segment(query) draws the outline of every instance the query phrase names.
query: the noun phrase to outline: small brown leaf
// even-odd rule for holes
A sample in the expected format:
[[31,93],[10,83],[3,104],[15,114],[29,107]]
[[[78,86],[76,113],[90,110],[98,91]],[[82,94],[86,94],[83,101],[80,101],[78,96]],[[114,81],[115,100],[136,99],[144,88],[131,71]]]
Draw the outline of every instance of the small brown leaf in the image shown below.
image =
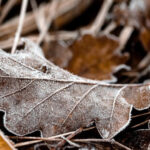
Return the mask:
[[70,47],[73,53],[73,57],[69,64],[69,66],[67,68],[69,71],[80,76],[81,76],[92,79],[103,80],[108,80],[113,79],[112,77],[112,73],[122,64],[123,64],[127,61],[128,57],[128,55],[124,54],[120,54],[117,50],[119,43],[118,39],[113,36],[109,36],[103,35],[97,37],[93,37],[90,35],[86,35],[81,38],[81,39],[77,41]]

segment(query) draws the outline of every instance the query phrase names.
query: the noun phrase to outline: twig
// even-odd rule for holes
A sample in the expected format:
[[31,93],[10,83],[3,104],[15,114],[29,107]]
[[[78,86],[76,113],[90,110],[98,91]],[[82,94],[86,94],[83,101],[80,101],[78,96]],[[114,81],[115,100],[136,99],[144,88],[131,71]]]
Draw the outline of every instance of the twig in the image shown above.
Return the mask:
[[41,30],[38,41],[37,42],[39,45],[41,43],[47,33],[48,30],[53,20],[56,15],[56,9],[58,5],[59,1],[60,0],[53,0],[51,5],[49,9],[50,9],[49,16],[47,21],[47,25],[44,26],[43,30]]
[[120,51],[124,48],[132,33],[134,29],[133,27],[129,26],[125,26],[120,34],[119,39],[120,43],[119,50]]
[[[67,40],[75,40],[78,36],[79,35],[77,31],[60,31],[56,32],[50,32],[51,37],[50,38],[50,41]],[[14,38],[9,38],[9,39],[2,41],[0,41],[0,48],[3,49],[7,49],[11,48],[13,44]],[[38,35],[32,35],[25,37],[29,39],[32,41],[37,42],[38,38]],[[22,45],[22,43],[19,39],[18,46]],[[47,33],[46,37],[47,35],[48,37],[45,38],[48,38],[49,36]]]
[[130,148],[122,144],[117,141],[113,141],[113,143],[127,150],[132,150]]
[[65,140],[64,144],[61,145],[61,147],[67,142],[71,145],[75,147],[80,147],[80,145],[73,142],[69,140],[69,139],[62,136],[61,138],[63,139],[64,142]]
[[132,116],[132,120],[134,118],[141,117],[147,115],[149,115],[150,113],[150,112],[146,112],[148,113],[139,114],[139,115]]
[[[29,137],[15,136],[9,136],[9,138],[14,139],[28,140],[37,140],[50,141],[54,139],[59,138],[62,136],[66,136],[74,133],[75,132],[77,131],[71,131],[73,132],[69,132],[62,134],[58,135],[46,138],[42,137]],[[93,127],[91,127],[83,129],[83,132],[91,130],[95,128],[95,126]]]
[[39,31],[41,32],[43,27],[44,26],[45,26],[46,21],[45,20],[44,9],[38,9],[38,8],[36,0],[30,0],[31,6],[33,10],[33,15],[34,13],[36,23]]
[[138,65],[138,69],[142,69],[147,67],[150,63],[150,52],[148,52],[148,53],[141,61]]
[[[16,32],[18,23],[19,21],[19,17],[17,17],[19,16],[15,17],[11,20],[8,20],[4,25],[3,23],[0,27],[0,35],[1,39],[3,37],[11,37]],[[80,3],[83,0],[60,0],[60,2],[58,6],[58,8],[55,15],[56,15],[55,18],[59,17],[65,14],[66,13],[67,13],[73,9],[77,8]],[[30,32],[33,31],[37,29],[37,26],[35,20],[34,12],[27,12],[26,15],[26,17],[24,21],[24,25],[22,30],[22,34],[32,33]],[[49,9],[51,5],[51,3],[49,3],[41,5],[41,7],[39,7],[38,12],[43,11],[44,15],[45,13],[45,15],[47,19],[49,15],[48,12],[49,14]]]
[[[107,142],[118,145],[119,146],[127,150],[131,150],[131,149],[124,145],[112,139],[113,140],[107,139],[78,139],[68,140],[66,138],[63,138],[68,141],[66,142],[69,142],[69,144],[76,144],[74,143],[70,143],[71,142],[83,143],[92,142]],[[13,145],[16,147],[20,147],[29,145],[37,143],[42,142],[42,140],[35,140],[33,141],[23,142]],[[52,140],[48,140],[51,141],[61,141],[61,139],[50,139]],[[62,137],[62,135],[59,136]]]
[[146,120],[142,122],[131,127],[131,128],[135,128],[143,125],[149,122],[150,119],[149,119],[147,120]]
[[140,78],[144,76],[148,73],[149,73],[150,69],[150,65],[148,65],[144,70],[140,71],[140,72],[132,82],[137,82]]
[[42,142],[42,140],[35,140],[33,141],[23,142],[15,144],[14,147],[17,147],[15,148],[25,146],[37,143]]
[[113,2],[113,0],[104,0],[102,7],[98,13],[98,14],[95,20],[89,29],[82,29],[81,32],[83,34],[90,34],[94,35],[98,34],[98,32],[101,28],[104,23],[106,17],[109,9],[111,6]]
[[115,29],[117,25],[116,24],[115,22],[111,22],[103,31],[104,34],[108,34],[113,30]]
[[78,129],[73,133],[63,140],[58,143],[57,147],[63,147],[61,146],[65,145],[66,141],[69,142],[66,140],[70,140],[78,134],[82,132],[83,130],[83,128],[80,128]]
[[25,13],[27,8],[28,0],[23,0],[21,8],[20,18],[18,27],[15,37],[14,43],[12,48],[11,53],[14,53],[16,49],[19,39],[23,25],[24,20],[25,16]]
[[0,24],[1,24],[3,20],[4,20],[8,13],[15,4],[16,4],[17,0],[11,0],[7,1],[7,2],[3,8],[1,12],[0,19]]
[[[42,137],[21,137],[13,136],[9,136],[9,138],[14,139],[19,139],[24,140],[22,139],[27,140],[33,140],[30,142],[31,141],[27,142],[22,142],[17,144],[17,148],[18,147],[24,146],[37,143],[44,141],[60,141],[62,140],[58,138],[62,138],[60,137],[65,136],[70,135],[75,133],[77,131],[74,131],[70,132],[54,136],[46,138]],[[91,127],[83,129],[83,131],[87,131],[96,128],[94,127]]]
[[115,144],[127,150],[131,150],[131,149],[124,145],[112,139],[113,140],[105,139],[75,139],[71,141],[82,143],[91,142],[111,142],[109,143]]

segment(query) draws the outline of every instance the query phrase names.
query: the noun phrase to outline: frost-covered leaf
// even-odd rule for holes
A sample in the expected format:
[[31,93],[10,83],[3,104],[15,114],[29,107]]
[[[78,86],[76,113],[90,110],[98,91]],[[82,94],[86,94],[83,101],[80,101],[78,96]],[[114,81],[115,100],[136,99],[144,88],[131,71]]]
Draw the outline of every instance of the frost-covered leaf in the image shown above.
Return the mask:
[[137,109],[144,109],[149,107],[150,103],[150,88],[149,84],[143,85],[111,85],[95,80],[90,80],[73,75],[49,62],[41,55],[36,54],[38,47],[28,40],[25,40],[25,49],[15,54],[9,54],[1,50],[0,53],[0,109],[5,112],[4,121],[5,127],[10,131],[18,135],[24,135],[39,130],[41,131],[42,135],[46,137],[74,130],[80,127],[88,126],[93,121],[95,121],[98,131],[103,138],[109,138],[113,137],[122,130],[129,124],[132,107],[133,106]]

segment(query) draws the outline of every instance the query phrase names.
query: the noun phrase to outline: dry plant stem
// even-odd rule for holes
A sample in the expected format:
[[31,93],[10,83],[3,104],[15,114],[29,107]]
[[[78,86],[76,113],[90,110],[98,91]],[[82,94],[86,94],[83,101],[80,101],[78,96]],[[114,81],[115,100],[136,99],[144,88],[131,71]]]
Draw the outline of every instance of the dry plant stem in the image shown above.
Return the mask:
[[146,112],[148,113],[139,114],[139,115],[132,116],[132,120],[134,118],[141,117],[147,115],[149,115],[150,113],[150,112]]
[[[9,138],[14,139],[19,139],[23,140],[23,139],[27,140],[31,140],[33,141],[23,142],[19,143],[14,146],[20,147],[33,144],[38,143],[44,141],[61,141],[63,140],[57,138],[61,138],[63,136],[72,135],[77,131],[73,131],[71,132],[70,132],[54,136],[46,138],[42,137],[21,137],[13,136],[9,136]],[[88,131],[93,129],[96,127],[90,127],[88,128],[82,130],[84,131]]]
[[[38,7],[36,1],[34,0],[30,0],[30,3],[33,10],[33,15],[34,13],[36,23],[39,30],[40,32],[41,30],[41,28],[40,23],[41,25],[40,21],[41,23],[41,19],[39,18],[38,18],[40,14],[40,12],[43,10],[39,11],[38,12]],[[42,19],[44,16],[43,14]],[[43,22],[42,21],[42,23],[43,23]]]
[[119,50],[120,51],[124,48],[130,37],[134,29],[133,27],[129,26],[125,26],[120,34],[119,39],[120,43]]
[[138,66],[138,69],[142,69],[147,67],[150,63],[150,52],[148,52],[148,53],[141,61]]
[[108,11],[111,6],[113,2],[113,0],[104,0],[102,7],[98,13],[98,14],[94,22],[89,29],[84,29],[80,32],[83,34],[90,34],[94,35],[98,34],[99,31],[104,23],[106,17],[108,13]]
[[72,140],[72,141],[80,143],[94,142],[110,142],[110,143],[118,145],[118,146],[123,148],[127,150],[131,150],[131,149],[124,145],[112,139],[113,140],[105,139],[76,139]]
[[62,136],[62,138],[65,142],[61,147],[67,142],[71,145],[75,147],[80,147],[80,145],[73,142],[69,140],[69,139]]
[[[78,36],[79,35],[77,31],[69,31],[71,32],[67,31],[60,31],[56,32],[51,32],[51,33],[46,35],[46,38],[49,38],[50,35],[50,41],[66,40],[75,40]],[[2,41],[0,41],[0,49],[7,49],[11,48],[13,44],[14,38],[9,38],[9,39]],[[32,41],[37,42],[38,38],[38,35],[32,35],[25,37],[29,39]],[[19,46],[23,43],[19,40],[18,45]]]
[[[22,142],[15,145],[15,147],[20,147],[29,145],[37,143],[44,141],[57,141],[56,137],[57,138],[62,138],[60,137],[64,136],[75,133],[77,131],[72,131],[74,132],[70,132],[58,135],[47,138],[43,138],[39,137],[40,138],[36,137],[37,138],[31,137],[24,137],[24,139],[37,139],[39,140],[35,140],[26,142]],[[21,140],[21,137],[17,137],[20,138]],[[23,140],[23,137],[22,138]]]
[[[118,146],[123,148],[127,150],[131,150],[131,149],[124,145],[114,140],[102,139],[75,139],[70,141],[75,142],[81,143],[94,142],[108,142],[118,145]],[[39,141],[39,140],[35,141],[24,142],[16,144],[15,147],[20,147],[29,145],[33,144],[38,143],[37,141]],[[54,141],[59,141],[60,139],[57,140],[57,139]]]
[[132,80],[133,83],[138,81],[139,79],[145,75],[150,71],[150,67],[148,63],[147,65],[148,65],[144,70],[140,71],[140,75],[139,73],[133,81]]
[[[71,131],[73,132],[69,132],[62,134],[58,135],[46,138],[42,137],[29,137],[15,136],[9,136],[9,138],[14,139],[19,139],[24,140],[22,139],[27,140],[40,140],[47,141],[56,140],[56,138],[60,138],[62,136],[66,136],[72,134],[73,134],[77,131]],[[90,127],[82,130],[85,131],[83,132],[91,130],[97,127],[95,127],[94,125],[94,127]]]
[[115,22],[111,22],[103,31],[104,34],[108,34],[117,27],[116,23]]
[[[69,140],[70,140],[78,134],[82,132],[83,130],[83,128],[80,128],[78,129],[73,133],[67,137],[67,138],[63,140],[58,143],[57,147],[61,147],[64,146],[68,139]],[[66,141],[66,139],[67,139],[67,140]]]
[[21,8],[21,12],[20,17],[18,28],[15,36],[14,43],[12,48],[11,53],[14,53],[16,49],[18,43],[21,33],[21,32],[23,25],[24,20],[27,7],[28,1],[29,0],[23,0]]
[[[44,9],[38,9],[37,3],[36,0],[31,0],[30,2],[34,13],[35,19],[36,25],[37,23],[37,27],[40,33],[44,32],[43,31],[43,26],[44,28],[46,23],[47,25],[46,21],[46,18],[44,14]],[[50,39],[50,35],[47,33],[45,33],[45,37],[44,38],[46,37],[46,39]]]
[[34,144],[37,143],[42,142],[42,140],[33,140],[35,141],[22,142],[14,145],[14,147],[17,147],[15,148],[20,147],[21,147]]
[[[12,34],[13,36],[15,32],[16,32],[19,20],[19,16],[15,17],[11,20],[7,21],[6,23],[1,25],[0,28],[0,37],[2,38],[7,36],[8,37],[12,37]],[[58,8],[55,15],[56,15],[55,18],[59,17],[64,14],[73,9],[77,8],[77,7],[81,1],[82,0],[61,0],[59,4]],[[35,17],[33,12],[28,12],[27,14],[26,12],[26,17],[24,21],[24,28],[22,30],[22,34],[25,34],[30,33],[38,28],[37,27],[35,20]],[[38,10],[40,13],[42,10],[45,15],[47,19],[48,18],[49,8],[51,5],[51,3],[49,3],[41,5]]]
[[149,122],[149,118],[148,120],[146,120],[142,122],[131,127],[131,128],[135,128],[143,125]]
[[50,9],[49,15],[46,26],[45,25],[42,31],[41,29],[41,32],[39,36],[39,38],[37,42],[37,44],[40,44],[43,40],[48,31],[49,28],[53,20],[56,15],[55,13],[56,11],[57,5],[58,7],[59,0],[53,0],[51,4]]
[[1,24],[3,20],[4,20],[8,13],[15,4],[16,4],[17,0],[11,0],[7,1],[7,2],[1,12],[0,19],[0,24]]

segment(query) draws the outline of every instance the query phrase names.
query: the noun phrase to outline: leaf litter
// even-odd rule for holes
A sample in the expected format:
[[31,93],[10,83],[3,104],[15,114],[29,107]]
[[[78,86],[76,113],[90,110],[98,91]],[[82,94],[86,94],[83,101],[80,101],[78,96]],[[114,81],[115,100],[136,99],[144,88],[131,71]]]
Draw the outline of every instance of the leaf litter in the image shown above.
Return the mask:
[[[54,6],[55,2],[39,5],[36,1],[32,1],[32,6],[33,11],[28,8],[26,12],[21,9],[23,14],[21,16],[25,15],[24,25],[22,20],[18,26],[18,18],[7,19],[8,12],[13,10],[14,6],[21,3],[15,2],[13,3],[2,3],[2,11],[6,8],[1,17],[0,34],[0,46],[3,50],[0,50],[0,107],[1,111],[5,112],[4,119],[2,123],[6,130],[18,136],[12,137],[17,143],[16,138],[30,141],[13,144],[14,147],[24,147],[44,141],[51,143],[55,145],[44,145],[47,147],[57,149],[73,147],[82,148],[84,143],[89,150],[92,145],[96,149],[136,149],[143,138],[143,146],[138,147],[140,149],[149,149],[149,139],[143,134],[139,134],[139,139],[136,144],[124,142],[125,138],[123,133],[129,130],[136,133],[135,129],[144,129],[141,133],[146,131],[149,120],[149,95],[150,85],[147,79],[149,72],[149,12],[149,2],[145,0],[141,2],[132,0],[129,2],[108,0],[101,2],[84,1],[81,6],[81,1],[69,1],[61,0]],[[91,10],[89,8],[96,7],[96,2],[100,6],[92,23],[86,27],[82,27],[73,31],[62,31],[58,29],[66,29],[65,24],[71,24],[71,20],[76,20],[76,17],[87,11],[86,17]],[[91,125],[96,125],[97,134],[94,139],[89,138],[85,139],[74,139],[80,132],[90,133],[90,129],[94,137],[93,128]],[[144,84],[108,84],[111,83],[120,83],[121,79],[126,83],[139,82]],[[136,54],[140,53],[140,57],[133,58],[132,49],[138,49],[134,53]],[[35,131],[40,131],[42,137],[33,137]],[[13,54],[5,52],[4,49],[9,50],[13,48]],[[15,43],[13,43],[15,34],[17,27],[18,30]],[[40,149],[40,144],[36,144],[33,148]],[[19,39],[22,35],[26,36],[29,39]],[[96,138],[98,132],[103,139]],[[138,65],[132,68],[131,62]],[[59,66],[68,70],[70,73],[58,67]],[[58,11],[54,12],[54,7],[58,7]],[[25,9],[25,0],[22,4]],[[27,133],[33,136],[27,137]],[[22,47],[22,40],[25,45]],[[16,48],[17,44],[21,49]],[[79,8],[78,13],[75,8]],[[42,17],[37,17],[37,13]],[[49,61],[55,62],[55,65]],[[46,60],[46,56],[50,61]],[[131,135],[127,138],[131,139]],[[123,74],[127,77],[122,76]]]

